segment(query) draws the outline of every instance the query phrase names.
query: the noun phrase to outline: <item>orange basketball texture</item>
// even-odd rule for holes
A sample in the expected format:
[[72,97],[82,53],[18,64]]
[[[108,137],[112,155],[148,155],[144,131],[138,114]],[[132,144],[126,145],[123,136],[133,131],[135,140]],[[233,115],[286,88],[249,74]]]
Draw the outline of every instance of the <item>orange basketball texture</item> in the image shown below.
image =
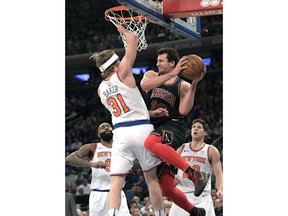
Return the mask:
[[187,68],[182,70],[181,73],[182,76],[189,80],[192,80],[201,76],[201,73],[204,73],[205,64],[204,63],[202,59],[202,58],[197,55],[193,54],[191,54],[187,56],[188,63],[187,64]]

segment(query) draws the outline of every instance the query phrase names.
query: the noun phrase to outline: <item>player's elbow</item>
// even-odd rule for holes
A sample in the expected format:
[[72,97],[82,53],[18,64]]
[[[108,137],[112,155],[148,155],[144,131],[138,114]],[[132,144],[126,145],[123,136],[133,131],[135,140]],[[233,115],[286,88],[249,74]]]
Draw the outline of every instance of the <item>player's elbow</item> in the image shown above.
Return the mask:
[[190,111],[191,110],[186,108],[184,109],[179,108],[179,112],[181,116],[182,115],[185,116],[189,114]]
[[140,84],[142,90],[146,92],[149,90],[149,89],[145,82],[144,82]]
[[185,116],[189,114],[189,112],[179,112],[181,116],[182,115]]
[[68,155],[65,159],[65,164],[70,164],[71,162],[71,155]]

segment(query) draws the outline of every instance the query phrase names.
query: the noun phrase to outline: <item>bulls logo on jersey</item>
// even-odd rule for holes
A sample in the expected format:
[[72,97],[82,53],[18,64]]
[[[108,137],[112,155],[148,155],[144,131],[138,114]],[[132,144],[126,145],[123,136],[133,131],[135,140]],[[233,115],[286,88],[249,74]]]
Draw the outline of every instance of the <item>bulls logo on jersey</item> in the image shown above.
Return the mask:
[[172,143],[173,135],[170,131],[168,131],[164,130],[162,134],[164,134],[162,136],[162,140],[161,140],[163,144],[171,144]]

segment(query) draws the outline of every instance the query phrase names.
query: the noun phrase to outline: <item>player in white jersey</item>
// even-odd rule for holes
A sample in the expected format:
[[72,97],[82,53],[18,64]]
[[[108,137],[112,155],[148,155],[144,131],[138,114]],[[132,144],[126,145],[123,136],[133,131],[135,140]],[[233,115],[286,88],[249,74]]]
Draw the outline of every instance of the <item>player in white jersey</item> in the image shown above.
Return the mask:
[[[92,178],[90,186],[91,190],[89,198],[89,216],[108,216],[108,196],[110,189],[110,173],[111,151],[113,139],[112,127],[107,123],[102,123],[98,129],[98,135],[101,139],[101,142],[97,143],[91,143],[83,145],[80,149],[72,153],[66,157],[66,163],[73,166],[84,167],[91,167],[92,171]],[[127,200],[124,191],[121,191],[121,203],[119,211],[119,216],[130,216],[129,209],[127,205]]]
[[109,216],[117,216],[121,198],[120,193],[126,177],[133,165],[134,160],[138,159],[143,171],[145,179],[148,185],[150,198],[156,214],[155,216],[164,215],[163,198],[156,174],[156,167],[161,163],[160,159],[152,154],[144,148],[144,142],[150,133],[154,129],[152,124],[150,124],[150,117],[146,105],[138,88],[134,77],[132,73],[132,67],[136,58],[137,52],[138,37],[132,32],[126,29],[119,24],[117,28],[121,35],[125,37],[127,44],[124,56],[120,62],[118,55],[112,50],[105,50],[99,53],[96,53],[90,57],[95,60],[97,66],[100,70],[104,79],[101,83],[98,89],[98,94],[101,99],[102,104],[110,111],[112,117],[114,140],[112,149],[111,168],[110,172],[111,180],[111,185],[109,197]]
[[[201,196],[197,197],[194,194],[195,187],[193,183],[187,178],[187,174],[182,171],[183,170],[178,169],[177,177],[176,175],[175,177],[178,184],[177,188],[184,192],[189,200],[191,202],[198,207],[202,207],[205,208],[207,216],[215,216],[214,208],[212,198],[210,194],[211,190],[211,175],[213,169],[216,179],[217,197],[222,200],[223,198],[223,178],[222,167],[220,159],[220,154],[217,148],[211,145],[204,143],[204,138],[207,134],[209,127],[205,121],[201,119],[195,119],[192,123],[191,133],[192,141],[188,143],[184,143],[182,146],[177,149],[177,151],[194,169],[199,170],[203,172],[210,173],[210,178]],[[189,216],[189,213],[188,213],[174,203],[173,203],[170,211],[169,216]]]

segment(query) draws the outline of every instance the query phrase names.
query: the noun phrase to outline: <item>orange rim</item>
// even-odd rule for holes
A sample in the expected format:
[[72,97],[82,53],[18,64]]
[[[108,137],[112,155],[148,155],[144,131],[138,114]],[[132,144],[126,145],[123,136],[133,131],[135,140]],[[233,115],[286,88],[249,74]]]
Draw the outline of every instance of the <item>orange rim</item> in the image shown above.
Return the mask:
[[[105,14],[105,16],[111,19],[116,20],[123,20],[124,18],[125,22],[127,20],[132,20],[132,19],[137,21],[142,20],[144,20],[146,17],[142,15],[140,15],[132,17],[119,17],[121,18],[117,17],[111,16],[108,14],[113,11],[130,11],[127,7],[123,6],[115,6],[117,7],[113,7],[106,10],[104,14]],[[148,19],[150,22],[156,24],[156,22],[152,20]]]

